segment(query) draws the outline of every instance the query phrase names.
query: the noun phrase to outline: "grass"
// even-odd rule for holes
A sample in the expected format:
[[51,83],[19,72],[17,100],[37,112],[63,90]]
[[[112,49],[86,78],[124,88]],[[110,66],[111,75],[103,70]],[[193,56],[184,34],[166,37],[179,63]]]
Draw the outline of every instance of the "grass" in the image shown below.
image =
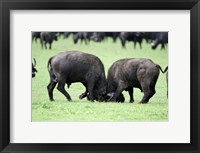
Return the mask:
[[47,88],[46,88],[49,82],[49,75],[47,69],[47,62],[50,57],[61,51],[76,50],[85,52],[96,55],[101,59],[104,64],[106,75],[108,70],[108,69],[116,60],[129,57],[136,58],[147,58],[151,59],[156,63],[160,65],[164,69],[168,64],[168,50],[162,51],[160,49],[159,45],[155,51],[151,50],[150,44],[143,42],[141,50],[138,45],[135,50],[133,47],[133,43],[130,42],[126,44],[126,49],[122,48],[119,38],[116,43],[113,43],[111,39],[106,40],[101,43],[92,42],[88,45],[78,42],[78,44],[74,45],[71,37],[67,39],[59,38],[59,40],[53,43],[52,50],[42,50],[39,42],[32,42],[32,58],[36,59],[37,63],[36,67],[38,71],[35,78],[32,79],[32,121],[168,121],[168,100],[166,95],[167,89],[165,74],[160,73],[160,75],[156,85],[156,93],[150,100],[148,104],[139,104],[139,101],[142,99],[143,93],[141,93],[139,89],[135,88],[134,91],[134,97],[135,101],[133,104],[129,103],[129,99],[128,92],[123,92],[125,99],[125,103],[121,103],[109,102],[110,103],[102,102],[95,102],[93,103],[86,100],[88,99],[79,100],[79,95],[86,90],[81,83],[75,83],[71,85],[69,89],[66,87],[67,92],[69,93],[73,101],[69,103],[62,94],[55,88],[54,91],[54,102],[50,102],[48,97]]

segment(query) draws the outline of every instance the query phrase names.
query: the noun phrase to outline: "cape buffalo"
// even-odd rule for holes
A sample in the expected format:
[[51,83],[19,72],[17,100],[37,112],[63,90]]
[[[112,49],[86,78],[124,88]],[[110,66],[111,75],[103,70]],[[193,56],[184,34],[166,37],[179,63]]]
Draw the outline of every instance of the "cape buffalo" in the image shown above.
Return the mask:
[[77,33],[73,35],[73,38],[74,44],[77,44],[80,38],[82,44],[83,41],[85,41],[85,44],[89,44],[87,43],[90,42],[90,37],[91,37],[93,33],[91,32],[77,32]]
[[136,43],[138,42],[141,50],[142,48],[142,44],[141,46],[143,38],[143,33],[141,32],[121,32],[120,37],[121,43],[123,48],[124,47],[125,49],[126,45],[125,47],[126,41],[132,41],[134,44],[134,50],[136,47]]
[[46,44],[48,43],[49,45],[49,49],[51,49],[52,42],[55,40],[56,42],[57,40],[57,33],[55,32],[41,32],[40,36],[40,40],[42,49],[43,49],[43,45],[44,45],[46,50],[47,48]]
[[81,99],[85,97],[86,97],[91,101],[97,100],[98,101],[103,101],[106,96],[107,81],[106,80],[105,74],[104,67],[100,59],[97,57],[93,55],[77,51],[68,51],[64,52],[61,52],[54,56],[49,59],[48,64],[48,69],[50,76],[50,82],[48,86],[47,86],[49,97],[50,100],[53,101],[53,90],[55,87],[58,82],[58,84],[57,89],[63,94],[64,94],[68,101],[72,101],[70,96],[64,88],[65,84],[66,83],[69,87],[72,83],[76,82],[80,82],[85,86],[86,90],[83,94],[81,94],[79,98]]
[[32,78],[36,76],[35,75],[37,71],[36,67],[35,69],[36,63],[35,57],[34,59],[34,65],[32,62]]
[[40,38],[40,33],[42,32],[32,32],[32,42],[35,40],[36,43],[38,38],[39,40]]
[[120,34],[120,32],[104,32],[106,39],[108,37],[112,38],[113,42],[117,42],[116,41]]
[[142,59],[144,58],[139,59],[133,58],[129,58],[131,59],[123,59],[119,60],[112,64],[108,71],[108,75],[107,79],[108,85],[107,92],[110,99],[107,101],[114,101],[123,102],[124,100],[122,92],[124,90],[128,91],[130,96],[130,102],[134,102],[133,95],[133,87],[138,88],[143,92],[144,92],[144,95],[141,101],[141,103],[147,103],[152,96],[156,93],[155,88],[156,83],[160,72],[160,69],[164,74],[167,70],[167,68],[163,71],[159,65],[155,64],[152,60],[148,59]]
[[116,42],[116,39],[119,37],[120,33],[121,32],[94,32],[90,38],[92,40],[96,41],[97,42],[101,42],[105,39],[109,37],[111,37],[113,40],[113,42]]
[[168,32],[159,32],[161,33],[157,33],[156,36],[155,40],[151,43],[151,45],[152,49],[156,49],[159,44],[161,44],[161,50],[164,49],[165,51],[165,46],[168,42]]
[[104,39],[106,35],[105,36],[105,32],[94,32],[91,37],[91,41],[92,40],[96,42],[102,42]]

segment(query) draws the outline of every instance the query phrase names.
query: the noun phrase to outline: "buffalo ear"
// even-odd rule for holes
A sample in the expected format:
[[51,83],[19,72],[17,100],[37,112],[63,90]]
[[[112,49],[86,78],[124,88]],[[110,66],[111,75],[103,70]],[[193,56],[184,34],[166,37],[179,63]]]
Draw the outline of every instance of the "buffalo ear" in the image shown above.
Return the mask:
[[106,100],[107,99],[106,101],[110,101],[111,101],[111,100],[114,96],[114,92],[110,92],[112,93],[108,93],[106,96]]

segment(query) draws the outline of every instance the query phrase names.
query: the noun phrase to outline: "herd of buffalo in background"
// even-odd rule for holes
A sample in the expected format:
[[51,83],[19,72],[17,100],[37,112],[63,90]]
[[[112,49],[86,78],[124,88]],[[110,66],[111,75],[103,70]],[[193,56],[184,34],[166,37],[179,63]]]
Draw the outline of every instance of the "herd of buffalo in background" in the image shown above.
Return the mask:
[[[94,55],[85,53],[78,51],[68,51],[66,52],[61,52],[56,55],[48,59],[48,69],[50,78],[50,82],[47,87],[49,97],[50,101],[54,101],[53,95],[53,91],[56,85],[58,90],[65,96],[68,101],[71,101],[71,97],[64,87],[66,83],[69,88],[72,83],[78,82],[82,83],[85,87],[85,92],[80,95],[78,99],[82,99],[86,97],[89,101],[111,101],[124,102],[125,100],[122,91],[128,91],[130,98],[130,102],[134,102],[133,93],[133,88],[139,88],[144,95],[140,103],[147,103],[152,96],[156,93],[155,86],[160,72],[166,73],[167,87],[168,85],[168,65],[163,72],[161,67],[150,59],[138,58],[133,58],[121,59],[113,63],[109,69],[107,79],[105,73],[104,66],[100,59]],[[161,43],[161,49],[165,49],[165,46],[168,42],[168,32],[75,32],[32,32],[32,41],[40,39],[42,50],[44,45],[45,49],[47,49],[47,42],[50,50],[53,41],[57,41],[60,36],[63,35],[63,38],[69,38],[69,35],[73,35],[73,40],[74,44],[77,44],[79,40],[82,42],[84,41],[86,45],[92,40],[98,42],[105,41],[107,37],[111,37],[115,43],[117,38],[120,38],[122,47],[125,47],[126,41],[132,41],[134,44],[134,49],[138,42],[141,49],[143,38],[147,42],[151,44],[151,48],[154,49]],[[34,58],[34,63],[32,63],[32,77],[35,77],[36,71],[36,61]],[[168,96],[168,90],[167,93]]]
[[74,44],[76,44],[80,41],[86,43],[84,44],[89,45],[90,41],[100,42],[105,41],[109,36],[111,39],[112,37],[114,44],[119,37],[120,40],[123,48],[127,47],[126,46],[126,41],[133,42],[134,44],[134,48],[136,48],[136,44],[138,43],[140,47],[141,50],[142,48],[142,44],[143,40],[150,44],[152,49],[156,49],[158,45],[161,45],[161,49],[165,50],[165,47],[168,43],[168,32],[32,32],[32,40],[35,40],[37,43],[37,39],[40,39],[41,47],[47,49],[47,44],[49,44],[49,50],[50,48],[51,50],[53,41],[58,41],[58,39],[62,36],[66,39],[71,38],[70,35],[72,35]]

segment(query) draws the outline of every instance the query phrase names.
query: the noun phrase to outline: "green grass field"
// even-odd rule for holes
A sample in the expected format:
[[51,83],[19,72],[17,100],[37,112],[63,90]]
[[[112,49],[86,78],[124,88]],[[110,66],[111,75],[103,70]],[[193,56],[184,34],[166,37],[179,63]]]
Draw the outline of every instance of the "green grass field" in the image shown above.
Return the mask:
[[134,103],[129,103],[129,99],[128,92],[123,92],[126,99],[124,103],[108,102],[91,102],[86,99],[79,100],[78,96],[86,90],[81,83],[75,83],[71,85],[69,89],[65,87],[72,99],[72,102],[68,102],[64,96],[55,87],[54,92],[54,102],[50,102],[48,97],[47,88],[50,78],[47,69],[47,62],[50,57],[61,51],[65,51],[76,50],[93,54],[99,57],[105,66],[105,72],[107,76],[108,69],[116,60],[129,57],[138,58],[147,58],[151,59],[158,64],[164,69],[168,64],[168,50],[161,50],[159,45],[155,51],[151,50],[150,44],[143,42],[142,47],[144,49],[140,49],[138,43],[135,50],[132,42],[127,42],[126,49],[123,49],[119,39],[114,44],[110,38],[101,43],[92,42],[92,40],[89,45],[81,44],[79,41],[77,45],[73,45],[72,37],[67,39],[59,38],[59,40],[53,43],[52,50],[42,50],[39,39],[37,43],[33,42],[32,45],[32,58],[36,59],[37,63],[36,67],[38,71],[35,78],[32,79],[32,121],[168,121],[168,100],[166,95],[167,91],[166,79],[165,74],[160,73],[156,86],[156,93],[147,104],[138,104],[142,98],[143,95],[138,88],[134,88]]

